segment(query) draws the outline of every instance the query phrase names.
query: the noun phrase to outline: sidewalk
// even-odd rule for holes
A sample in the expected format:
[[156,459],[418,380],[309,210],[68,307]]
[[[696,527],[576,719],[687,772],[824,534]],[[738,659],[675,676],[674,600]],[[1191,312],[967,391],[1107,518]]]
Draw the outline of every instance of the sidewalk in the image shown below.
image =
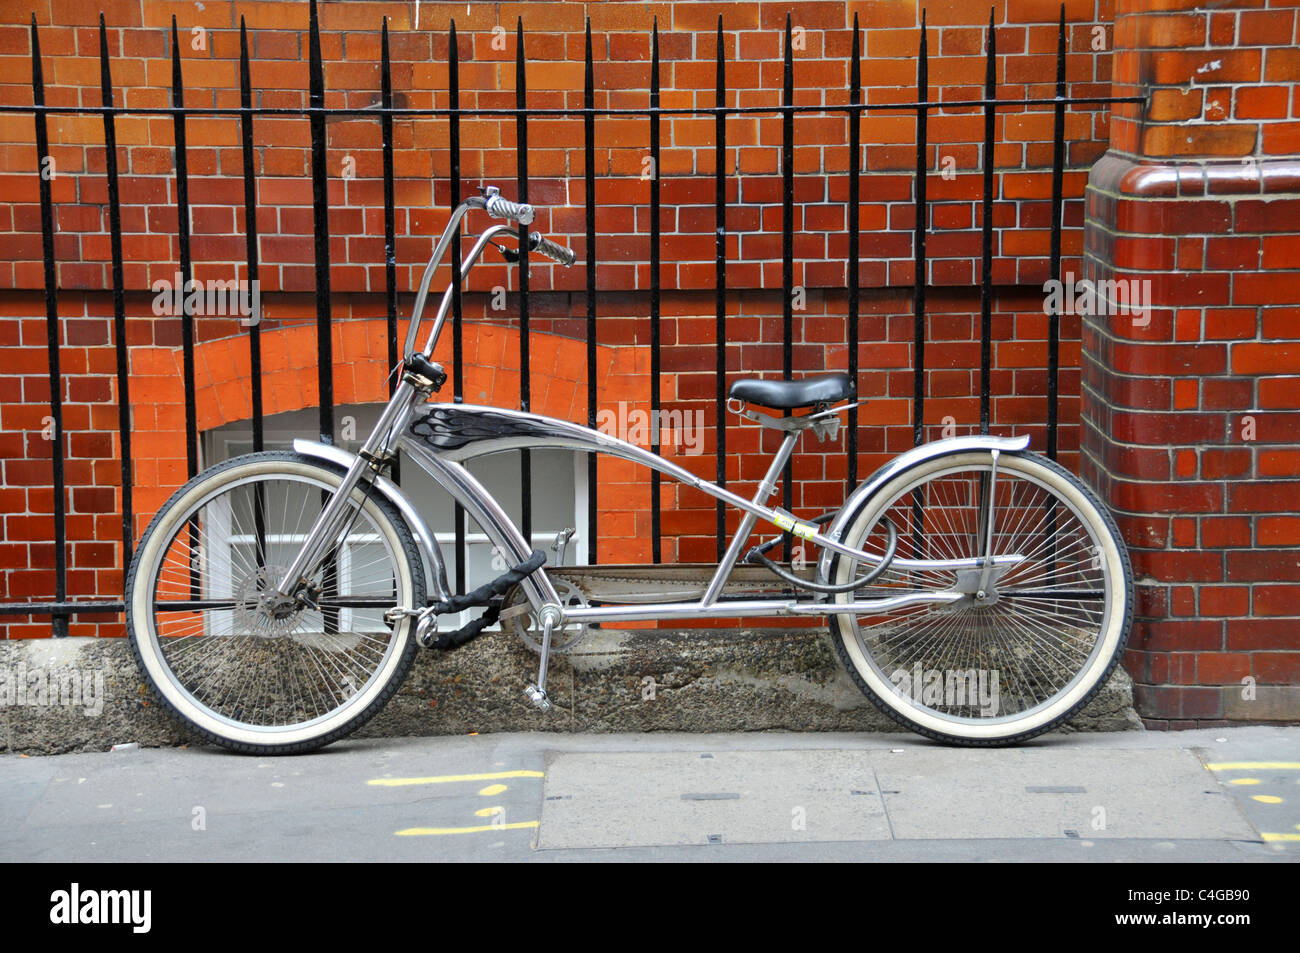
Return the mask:
[[659,734],[574,735],[525,733],[429,738],[348,740],[314,755],[275,759],[247,758],[202,748],[146,749],[40,757],[0,756],[0,856],[12,861],[453,860],[831,860],[1294,861],[1300,859],[1300,728],[1250,727],[1196,731],[1052,735],[1015,749],[949,749],[905,735],[849,733]]

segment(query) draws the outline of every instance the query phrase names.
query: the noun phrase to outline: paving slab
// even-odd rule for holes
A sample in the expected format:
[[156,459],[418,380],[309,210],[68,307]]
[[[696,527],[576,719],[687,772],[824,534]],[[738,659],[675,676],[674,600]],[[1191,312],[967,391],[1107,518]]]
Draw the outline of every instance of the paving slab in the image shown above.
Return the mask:
[[771,751],[551,753],[547,765],[538,849],[573,849],[737,843],[767,844],[894,839],[1079,838],[1215,839],[1260,842],[1259,834],[1194,753],[1187,750],[1111,750],[1101,759],[1092,751],[1073,749],[834,749]]
[[909,839],[1014,838],[1152,838],[1260,840],[1258,834],[1191,750],[1110,750],[1100,759],[1093,751],[1061,748],[1035,749],[908,749],[871,752],[871,760],[884,791],[884,801],[896,837]]
[[869,761],[860,752],[834,749],[806,751],[745,751],[578,754],[552,753],[547,768],[538,849],[553,849],[714,844],[764,844],[882,840],[890,838],[889,824]]

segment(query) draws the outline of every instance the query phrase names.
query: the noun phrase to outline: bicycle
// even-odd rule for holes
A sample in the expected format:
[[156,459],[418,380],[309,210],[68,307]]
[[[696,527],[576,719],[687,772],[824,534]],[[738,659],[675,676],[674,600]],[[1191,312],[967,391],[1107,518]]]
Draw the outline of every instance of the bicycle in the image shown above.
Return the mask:
[[[392,397],[358,452],[296,439],[292,451],[255,452],[215,465],[184,484],[153,518],[134,556],[125,587],[130,645],[155,699],[200,737],[238,752],[272,754],[308,751],[344,737],[372,717],[397,690],[419,645],[446,649],[461,645],[498,620],[523,634],[540,656],[537,679],[524,692],[538,708],[551,708],[546,686],[550,654],[567,649],[590,624],[721,617],[826,616],[839,658],[865,696],[902,725],[930,738],[961,745],[1003,745],[1028,739],[1063,723],[1101,688],[1120,658],[1133,616],[1133,580],[1127,552],[1107,509],[1064,467],[1028,451],[1028,437],[960,436],[923,444],[898,456],[854,490],[839,510],[806,521],[766,503],[802,435],[834,439],[842,413],[859,405],[851,377],[834,373],[797,380],[740,379],[729,388],[728,410],[782,434],[781,443],[752,499],[740,496],[632,443],[568,421],[494,407],[428,401],[448,376],[431,358],[454,297],[449,282],[423,348],[416,347],[431,280],[468,212],[479,210],[504,221],[480,232],[460,269],[465,278],[490,244],[512,262],[533,251],[569,267],[573,252],[533,231],[524,250],[513,225],[531,223],[535,211],[489,188],[455,208],[421,278]],[[738,531],[702,586],[582,591],[549,567],[465,464],[482,455],[522,449],[560,448],[608,454],[650,467],[742,511]],[[434,476],[507,558],[507,571],[469,593],[451,593],[441,552],[422,515],[385,475],[399,451]],[[780,542],[797,537],[820,550],[815,566],[785,567],[764,555]],[[455,631],[440,631],[438,617],[476,607],[484,613]],[[760,518],[782,533],[742,553]],[[635,578],[637,566],[615,574]]]

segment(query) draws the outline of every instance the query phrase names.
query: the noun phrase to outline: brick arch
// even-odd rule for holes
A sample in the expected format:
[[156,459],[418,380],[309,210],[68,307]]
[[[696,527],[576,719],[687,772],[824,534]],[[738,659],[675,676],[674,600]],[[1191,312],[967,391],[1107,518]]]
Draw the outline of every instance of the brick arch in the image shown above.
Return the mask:
[[[133,444],[137,540],[158,508],[186,479],[186,444],[182,349],[138,346],[131,351]],[[600,561],[636,561],[649,558],[650,489],[645,469],[627,462],[603,457],[598,459]],[[245,337],[229,337],[197,344],[194,352],[197,426],[200,432],[252,418],[250,351]],[[314,407],[318,404],[317,338],[315,324],[302,324],[261,331],[263,408],[266,416]],[[530,334],[531,411],[577,422],[586,422],[586,342],[552,334]],[[386,325],[383,319],[341,321],[332,326],[335,404],[382,403],[388,399]],[[520,379],[518,328],[472,323],[465,326],[462,360],[465,402],[518,408]],[[600,405],[649,406],[648,351],[644,348],[598,346],[596,362]],[[450,369],[452,361],[450,336],[446,334],[434,357]],[[436,399],[451,400],[450,385]]]

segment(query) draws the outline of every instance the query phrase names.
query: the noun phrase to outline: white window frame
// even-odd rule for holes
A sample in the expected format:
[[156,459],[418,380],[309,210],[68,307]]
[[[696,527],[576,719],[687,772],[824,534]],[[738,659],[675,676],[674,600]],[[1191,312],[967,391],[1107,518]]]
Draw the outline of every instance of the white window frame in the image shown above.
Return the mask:
[[[587,565],[586,542],[590,528],[588,517],[588,479],[586,451],[568,451],[572,456],[574,494],[572,522],[560,529],[534,530],[529,541],[534,549],[542,549],[553,561],[556,535],[561,529],[572,527],[574,531],[565,548],[566,565]],[[251,445],[251,421],[235,421],[221,427],[203,432],[199,452],[205,457],[204,466],[236,456],[231,450],[231,444]],[[302,428],[283,418],[308,411],[291,411],[265,416],[263,434],[264,448],[269,450],[290,449],[293,440],[302,436]],[[213,592],[215,598],[234,596],[229,546],[239,544],[232,537],[233,527],[228,523],[214,529],[227,544],[212,555],[218,561],[213,567],[213,581],[224,580],[224,592]],[[480,552],[493,544],[485,533],[472,530],[473,522],[467,512],[462,512],[466,565],[466,586],[470,589],[488,580],[469,576],[472,549]],[[455,529],[432,534],[439,547],[448,555],[449,575],[454,575]],[[341,554],[340,574],[344,572],[351,559],[351,545],[380,541],[372,534],[350,534]],[[360,415],[367,410],[377,412],[385,405],[376,403],[337,407],[336,413]],[[450,617],[444,617],[444,628],[464,625],[479,614],[478,609],[467,609],[458,614],[453,624]],[[344,608],[340,613],[340,628],[344,630],[351,622],[350,610]],[[358,445],[369,429],[358,427]],[[226,429],[247,424],[248,430]],[[233,627],[233,615],[224,625]],[[416,509],[420,510],[419,499],[413,499]],[[418,466],[408,459],[407,466]],[[273,422],[281,417],[279,427]]]

